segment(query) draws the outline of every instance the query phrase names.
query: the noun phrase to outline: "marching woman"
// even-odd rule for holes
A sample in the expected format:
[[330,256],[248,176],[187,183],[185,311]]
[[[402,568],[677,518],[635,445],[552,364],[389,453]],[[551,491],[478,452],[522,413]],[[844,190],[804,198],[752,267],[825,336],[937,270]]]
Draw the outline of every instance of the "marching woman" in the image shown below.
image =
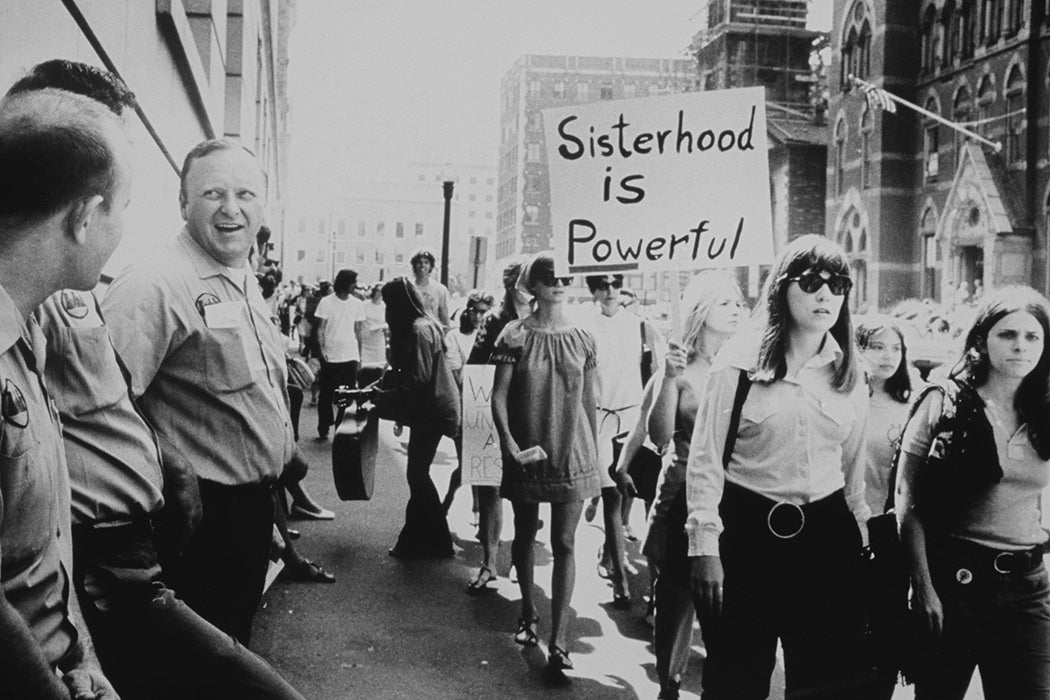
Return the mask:
[[870,396],[870,407],[867,424],[867,455],[865,497],[872,514],[884,512],[889,493],[893,456],[908,416],[914,383],[921,384],[921,380],[913,379],[908,361],[906,343],[900,326],[891,317],[875,315],[858,319],[856,331],[857,344],[864,362],[864,368]]
[[859,697],[862,675],[861,532],[869,514],[864,498],[865,424],[868,408],[867,390],[857,371],[847,295],[852,286],[847,258],[842,248],[822,236],[810,235],[797,238],[784,249],[770,273],[764,289],[765,321],[759,335],[735,338],[724,348],[711,372],[695,425],[687,469],[687,531],[692,583],[708,654],[703,674],[704,700],[767,698],[778,638],[784,650],[786,697],[833,698]]
[[383,387],[373,399],[381,415],[396,415],[398,421],[410,426],[406,474],[410,492],[404,527],[389,555],[399,558],[445,558],[454,556],[452,540],[440,498],[430,475],[430,468],[442,436],[455,437],[460,429],[460,394],[452,373],[447,364],[443,329],[423,309],[422,302],[413,284],[406,277],[399,277],[383,285],[382,292],[390,334],[390,383],[384,378]]
[[692,280],[683,294],[683,307],[687,312],[681,344],[672,343],[665,359],[665,367],[650,384],[649,391],[656,393],[648,418],[649,439],[661,449],[673,441],[674,456],[672,462],[665,464],[658,482],[657,497],[649,514],[649,528],[642,550],[658,570],[655,589],[654,647],[657,673],[661,688],[659,697],[668,700],[678,697],[679,687],[688,662],[695,612],[692,600],[689,577],[690,571],[685,533],[686,505],[684,488],[686,463],[700,399],[706,386],[713,358],[737,329],[744,317],[742,296],[734,280],[726,272],[706,271]]
[[897,509],[914,588],[913,604],[929,635],[915,678],[917,700],[964,698],[975,667],[979,668],[986,698],[990,700],[1030,700],[1050,698],[1050,587],[1042,559],[1046,533],[1041,526],[1041,496],[1050,479],[1050,322],[1047,301],[1032,289],[1014,287],[986,293],[966,338],[964,354],[943,385],[925,392],[904,432],[899,468]]
[[503,451],[503,473],[500,494],[512,503],[514,514],[513,560],[523,601],[514,641],[525,646],[537,645],[539,620],[534,601],[534,541],[538,526],[539,503],[551,503],[550,529],[553,564],[551,595],[551,623],[548,652],[549,668],[556,671],[571,669],[566,629],[575,579],[575,534],[585,499],[599,495],[598,455],[596,441],[597,362],[594,338],[567,320],[562,304],[571,278],[555,277],[553,257],[541,252],[525,268],[522,274],[525,289],[534,295],[534,312],[524,319],[509,322],[498,339],[492,359],[496,366],[492,400],[493,417]]

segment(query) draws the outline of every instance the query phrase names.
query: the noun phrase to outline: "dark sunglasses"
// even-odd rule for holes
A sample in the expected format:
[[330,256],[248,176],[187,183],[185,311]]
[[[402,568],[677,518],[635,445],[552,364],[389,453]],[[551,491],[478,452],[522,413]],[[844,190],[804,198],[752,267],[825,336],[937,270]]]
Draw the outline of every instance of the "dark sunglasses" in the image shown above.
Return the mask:
[[816,293],[826,283],[829,290],[834,296],[841,296],[849,292],[853,285],[852,279],[845,275],[833,274],[825,279],[819,272],[811,271],[788,279],[789,282],[793,281],[798,283],[800,289],[805,293],[809,294]]
[[551,271],[544,274],[538,281],[546,286],[551,287],[555,286],[558,281],[564,286],[568,286],[572,284],[574,279],[572,276],[556,277],[553,271]]
[[595,284],[594,287],[595,291],[604,291],[610,288],[618,290],[623,287],[623,281],[615,280],[611,282],[607,281],[603,281]]

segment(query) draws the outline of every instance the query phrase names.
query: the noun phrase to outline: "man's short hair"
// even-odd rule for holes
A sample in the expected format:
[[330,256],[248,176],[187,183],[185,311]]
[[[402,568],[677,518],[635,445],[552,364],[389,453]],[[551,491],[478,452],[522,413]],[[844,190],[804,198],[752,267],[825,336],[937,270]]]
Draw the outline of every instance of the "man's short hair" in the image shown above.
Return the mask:
[[350,269],[340,269],[337,274],[334,281],[333,288],[334,292],[338,294],[343,293],[351,293],[357,282],[357,273]]
[[432,268],[436,266],[436,260],[434,255],[429,250],[419,250],[410,258],[410,266],[415,267],[418,262],[425,260],[429,261]]
[[[236,140],[228,138],[207,139],[199,143],[187,153],[180,171],[180,191],[179,195],[181,204],[186,202],[187,196],[185,188],[186,179],[192,163],[197,160],[219,151],[241,149],[257,160],[256,154],[242,143]],[[266,175],[259,163],[265,181]]]
[[0,103],[0,225],[6,228],[24,226],[42,221],[78,199],[100,194],[104,199],[102,206],[107,212],[111,205],[117,180],[116,158],[107,135],[107,125],[115,135],[120,132],[120,122],[101,102],[64,90],[45,88],[5,97]]
[[118,116],[122,116],[125,109],[134,109],[136,105],[135,96],[120,77],[108,71],[87,64],[61,59],[54,59],[35,65],[27,75],[17,81],[7,92],[7,96],[49,88],[60,89],[88,97],[101,103]]

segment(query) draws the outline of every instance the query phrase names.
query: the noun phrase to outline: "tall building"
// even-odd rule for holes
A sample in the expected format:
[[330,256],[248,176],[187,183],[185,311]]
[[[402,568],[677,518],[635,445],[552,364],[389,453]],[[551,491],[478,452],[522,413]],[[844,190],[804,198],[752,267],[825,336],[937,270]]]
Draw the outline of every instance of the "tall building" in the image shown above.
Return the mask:
[[[288,217],[290,224],[285,270],[288,278],[307,283],[333,278],[338,269],[349,268],[358,272],[360,284],[380,282],[411,273],[410,258],[421,248],[430,251],[436,258],[435,279],[439,274],[441,263],[444,207],[443,182],[450,177],[454,183],[450,209],[449,264],[449,285],[454,293],[464,293],[475,287],[498,285],[500,280],[490,274],[489,241],[494,237],[495,217],[496,171],[492,166],[465,164],[416,163],[409,166],[401,176],[388,181],[356,183],[349,188],[352,194],[319,210],[315,206],[304,212],[293,207]],[[483,240],[480,259],[476,254],[477,240]]]
[[[1047,293],[1050,280],[1047,234],[1050,209],[1047,126],[1049,61],[1042,47],[1050,32],[1046,0],[836,0],[832,35],[834,88],[828,107],[834,142],[829,149],[827,234],[843,243],[865,274],[858,281],[869,303],[884,308],[911,296],[951,303],[961,283],[971,290],[977,280],[987,289],[1020,282]],[[946,119],[963,124],[1001,147],[1000,151],[902,106],[895,115],[872,110],[848,79],[851,73]]]
[[526,55],[519,58],[503,78],[501,86],[501,131],[498,185],[498,207],[495,256],[499,261],[518,254],[530,254],[551,248],[550,189],[545,143],[540,110],[553,107],[684,91],[695,89],[695,63],[688,59],[661,59]]
[[184,156],[199,140],[224,136],[236,137],[255,151],[268,175],[267,215],[279,250],[284,213],[287,97],[285,89],[286,43],[295,18],[295,0],[68,0],[64,2],[40,2],[36,0],[2,0],[0,10],[0,93],[35,64],[55,57],[76,60],[119,72],[138,99],[138,110],[128,118],[132,132],[135,181],[132,202],[126,214],[126,236],[106,269],[110,274],[146,250],[176,235],[182,224],[178,203],[178,173]]

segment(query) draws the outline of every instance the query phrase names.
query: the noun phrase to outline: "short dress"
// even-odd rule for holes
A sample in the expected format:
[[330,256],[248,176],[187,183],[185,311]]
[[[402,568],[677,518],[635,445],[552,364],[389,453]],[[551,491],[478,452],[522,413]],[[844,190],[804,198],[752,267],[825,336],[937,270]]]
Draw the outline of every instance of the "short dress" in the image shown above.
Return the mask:
[[517,467],[505,458],[500,492],[502,497],[515,502],[537,503],[544,502],[559,503],[580,501],[600,495],[596,434],[596,346],[593,336],[578,327],[554,331],[527,327],[524,320],[514,320],[507,324],[497,341],[491,363],[514,365],[507,401],[509,430],[522,451],[538,444],[547,454],[547,459]]

